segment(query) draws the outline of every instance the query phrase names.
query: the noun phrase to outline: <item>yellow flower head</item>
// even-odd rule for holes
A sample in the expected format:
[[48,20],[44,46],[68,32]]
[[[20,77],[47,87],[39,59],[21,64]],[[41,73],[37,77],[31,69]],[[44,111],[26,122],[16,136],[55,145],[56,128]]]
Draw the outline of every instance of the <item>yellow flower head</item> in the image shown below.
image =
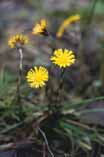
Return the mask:
[[8,45],[12,48],[14,48],[19,45],[21,46],[28,43],[28,37],[24,35],[20,34],[17,34],[11,37],[10,38],[8,41]]
[[78,21],[79,19],[80,21],[80,15],[76,14],[76,15],[71,16],[64,20],[60,27],[59,27],[58,31],[56,35],[57,37],[61,37],[63,34],[65,30],[68,26],[74,22]]
[[39,22],[41,23],[36,23],[32,31],[32,33],[33,35],[42,34],[46,35],[47,32],[46,29],[47,24],[45,19],[43,19]]
[[75,63],[75,56],[73,52],[73,51],[65,49],[64,50],[60,49],[58,49],[54,51],[54,55],[51,57],[51,61],[55,64],[59,66],[61,68],[69,67],[70,66]]
[[48,70],[44,67],[41,66],[37,67],[35,65],[34,69],[30,69],[27,74],[26,79],[27,77],[27,82],[28,82],[31,88],[36,88],[43,87],[45,84],[47,80],[48,82],[48,76],[49,78],[48,74]]

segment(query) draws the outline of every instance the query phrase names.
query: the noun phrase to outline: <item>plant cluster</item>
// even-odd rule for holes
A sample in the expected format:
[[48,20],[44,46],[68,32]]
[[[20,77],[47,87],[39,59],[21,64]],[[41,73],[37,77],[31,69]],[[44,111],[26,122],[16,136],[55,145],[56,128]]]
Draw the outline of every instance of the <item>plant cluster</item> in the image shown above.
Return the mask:
[[[24,125],[25,130],[28,124],[31,129],[30,125],[35,123],[35,127],[32,127],[33,134],[32,138],[34,139],[34,135],[38,132],[42,135],[45,145],[50,155],[54,157],[54,149],[49,147],[48,139],[49,137],[49,132],[52,131],[52,136],[56,135],[64,139],[68,139],[68,143],[70,146],[68,154],[70,153],[71,156],[75,156],[79,152],[83,150],[86,154],[91,153],[93,147],[93,143],[101,144],[104,144],[104,133],[102,128],[96,127],[92,125],[85,124],[80,121],[80,117],[83,112],[76,110],[81,106],[89,102],[93,102],[97,100],[102,100],[104,97],[100,97],[93,100],[93,99],[88,100],[72,104],[68,104],[64,102],[61,102],[60,97],[62,97],[62,92],[64,80],[64,76],[66,68],[70,68],[77,61],[77,57],[74,52],[70,49],[57,48],[53,48],[51,55],[49,59],[51,63],[49,68],[41,65],[37,66],[36,65],[28,70],[25,76],[25,80],[29,86],[34,90],[34,89],[39,91],[40,89],[45,88],[45,95],[49,102],[41,108],[37,103],[32,102],[31,98],[24,97],[21,92],[21,88],[23,73],[23,60],[24,58],[23,53],[25,45],[29,43],[29,39],[27,35],[21,34],[17,34],[9,38],[8,43],[9,47],[15,50],[16,49],[19,55],[19,68],[18,66],[19,72],[17,82],[16,95],[10,103],[5,113],[6,113],[8,109],[12,108],[12,114],[8,112],[8,118],[11,114],[14,119],[9,121],[16,120],[16,124],[10,125],[1,131],[1,134],[8,134],[15,130]],[[47,28],[47,22],[44,18],[35,24],[32,31],[32,35],[41,35],[47,38],[51,37],[52,39],[56,38],[58,39],[62,37],[66,28],[74,22],[80,21],[80,15],[74,15],[64,20],[57,33],[55,38]],[[57,86],[54,91],[49,85],[51,74],[54,66],[54,68],[58,67],[60,71],[60,79]],[[28,116],[28,108],[26,109],[22,104],[23,100],[27,101],[33,104],[31,115]],[[34,107],[38,107],[38,112],[35,111]],[[65,109],[61,108],[63,103],[64,108]],[[64,151],[61,155],[65,155]],[[50,89],[51,93],[48,93]],[[17,108],[14,107],[14,103]],[[88,109],[86,112],[90,112]],[[51,96],[54,95],[54,97]],[[19,121],[18,119],[19,116]]]

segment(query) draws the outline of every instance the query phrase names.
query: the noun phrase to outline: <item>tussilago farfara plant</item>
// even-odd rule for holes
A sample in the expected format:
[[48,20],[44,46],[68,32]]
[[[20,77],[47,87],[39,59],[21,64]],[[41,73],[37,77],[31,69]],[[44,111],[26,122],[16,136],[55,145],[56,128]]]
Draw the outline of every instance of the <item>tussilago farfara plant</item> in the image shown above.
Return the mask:
[[[57,97],[63,82],[63,78],[65,70],[65,68],[69,67],[73,64],[75,63],[75,55],[73,51],[72,50],[64,49],[60,49],[62,48],[56,49],[54,46],[52,54],[50,58],[51,64],[52,62],[55,66],[59,66],[62,74],[61,75],[61,81],[59,81],[59,86],[57,89],[56,93],[57,93],[56,97]],[[28,44],[29,40],[27,36],[23,34],[19,33],[21,34],[17,34],[9,38],[8,43],[9,47],[13,49],[16,49],[19,54],[19,69],[17,85],[17,97],[18,102],[20,101],[21,97],[20,87],[22,78],[23,66],[23,46],[24,48],[25,44]],[[41,88],[45,86],[47,89],[48,84],[46,83],[49,81],[49,77],[50,78],[48,69],[46,67],[39,65],[41,66],[35,66],[28,71],[26,75],[26,79],[28,83],[28,85],[32,88]],[[33,35],[43,35],[45,36],[54,38],[54,37],[47,29],[47,23],[46,19],[41,19],[38,23],[37,21],[33,27],[32,32]],[[62,23],[56,35],[56,37],[61,37],[63,34],[65,29],[73,22],[79,21],[80,17],[79,15],[74,15],[69,17]]]
[[[73,51],[72,50],[64,49],[59,48],[61,49],[56,49],[53,51],[51,56],[50,59],[52,63],[60,67],[62,69],[60,69],[62,74],[61,75],[61,81],[59,81],[59,87],[57,89],[56,93],[57,93],[56,95],[57,99],[55,103],[56,106],[58,98],[59,97],[59,93],[61,89],[63,81],[63,77],[65,70],[66,67],[70,67],[71,65],[75,63],[75,55]],[[44,86],[46,86],[46,88],[47,89],[50,87],[47,87],[49,84],[47,84],[49,77],[50,77],[49,74],[48,70],[45,67],[41,66],[36,67],[36,66],[32,69],[30,69],[27,73],[26,78],[28,83],[31,88],[40,88]],[[32,33],[33,35],[37,35],[41,34],[45,36],[50,36],[51,34],[51,33],[47,31],[46,24],[46,20],[41,20],[40,24],[38,23],[37,22],[33,29]],[[50,104],[52,103],[51,101]],[[60,106],[59,104],[58,106]]]
[[[75,60],[75,55],[73,51],[72,50],[64,49],[59,48],[59,49],[54,48],[54,49],[50,58],[51,63],[54,65],[59,67],[61,71],[61,81],[59,81],[59,86],[57,89],[56,94],[57,92],[56,97],[58,97],[60,91],[62,86],[61,86],[63,82],[63,77],[65,69],[65,68],[70,67],[73,63],[74,65],[76,58]],[[29,40],[27,36],[22,34],[17,34],[9,38],[8,43],[9,47],[17,50],[17,53],[19,53],[19,69],[17,85],[17,102],[19,103],[22,98],[21,93],[20,87],[22,78],[23,68],[23,47],[26,45],[24,44],[28,44]],[[35,66],[28,71],[26,75],[26,79],[28,84],[31,88],[39,88],[39,89],[43,87],[49,88],[48,85],[49,77],[50,79],[49,73],[49,69],[46,68],[46,67],[39,65],[41,66]],[[41,35],[39,34],[49,37],[47,36],[51,36],[52,37],[50,32],[47,31],[47,23],[45,19],[41,19],[40,22],[35,24],[33,28],[32,33],[34,35]],[[56,99],[55,105],[57,104],[57,100]],[[51,102],[50,103],[51,105]]]
[[26,77],[27,81],[29,84],[31,88],[36,88],[43,87],[46,83],[48,81],[48,77],[49,77],[48,71],[45,67],[41,66],[37,67],[35,66],[34,68],[29,70]]
[[[55,115],[56,117],[56,113],[58,113],[63,116],[61,120],[58,121],[60,126],[56,128],[57,130],[63,134],[63,130],[66,135],[70,137],[70,133],[72,139],[73,137],[72,141],[75,137],[75,142],[82,146],[88,150],[91,150],[90,139],[90,137],[97,136],[96,131],[88,126],[80,123],[79,119],[76,120],[76,113],[74,114],[72,113],[65,116],[65,114],[62,110],[61,114],[58,112],[61,110],[57,110],[60,105],[61,102],[56,100],[59,96],[62,86],[65,69],[69,67],[75,63],[76,59],[74,52],[72,50],[64,48],[54,48],[50,58],[51,64],[52,67],[56,68],[57,65],[60,68],[61,74],[60,80],[58,82],[58,88],[55,88],[56,99],[52,101],[54,102],[49,101],[51,107],[50,109],[47,103],[48,108],[48,112],[51,108],[51,112],[53,116]],[[39,65],[41,66],[35,66],[28,71],[26,75],[26,80],[29,86],[33,89],[39,89],[45,87],[47,90],[47,87],[50,88],[48,82],[50,78],[50,73],[49,68]],[[22,64],[23,66],[23,47],[27,44],[29,40],[27,36],[22,34],[17,34],[13,36],[8,40],[8,45],[12,48],[16,49],[19,54],[19,72],[17,86],[17,99],[19,103],[21,99],[22,99],[20,89],[21,82],[23,69]],[[48,37],[52,34],[51,33],[47,31],[47,23],[45,19],[42,19],[34,25],[32,32],[33,35],[40,35],[40,34]],[[71,24],[74,22],[79,21],[80,17],[79,15],[74,15],[69,17],[62,23],[56,35],[57,38],[62,37],[66,28]],[[56,111],[52,109],[52,107],[56,107],[57,112]],[[47,117],[48,114],[44,116],[44,112],[41,116]],[[54,92],[53,90],[50,94],[52,97],[52,92]],[[99,137],[97,137],[97,140],[99,140]],[[74,120],[73,121],[73,117],[74,115]],[[49,116],[50,116],[50,112],[49,112]],[[52,36],[51,36],[51,37],[55,38]]]
[[20,91],[20,86],[22,77],[23,63],[23,46],[26,44],[28,44],[29,40],[27,36],[22,34],[17,34],[15,35],[10,37],[8,41],[8,44],[10,48],[15,48],[19,54],[19,70],[17,84],[17,103],[19,103],[21,98]]
[[[45,67],[41,66],[34,66],[34,68],[31,68],[27,73],[26,78],[28,83],[31,88],[40,88],[46,85],[49,78],[49,73],[47,69]],[[11,48],[16,48],[19,53],[19,73],[17,85],[17,91],[19,99],[20,99],[20,88],[22,72],[23,60],[23,46],[28,43],[29,40],[27,36],[22,34],[17,34],[9,38],[8,43],[8,44],[10,47]],[[70,67],[75,61],[75,56],[73,51],[66,49],[60,49],[62,48],[54,50],[52,56],[50,58],[51,62],[60,67],[62,70],[66,68],[66,67]],[[34,26],[32,32],[33,35],[38,35],[40,34],[45,36],[49,36],[52,34],[47,31],[47,23],[45,19],[41,19],[39,23],[37,22]],[[79,16],[77,14],[76,16],[72,16],[71,19],[69,17],[68,20],[65,20],[64,25],[64,27],[69,24],[69,21],[75,21],[76,18],[77,20]]]
[[[49,73],[48,75],[48,70],[44,67],[41,66],[37,67],[35,65],[34,69],[30,69],[27,74],[26,78],[28,83],[29,83],[30,87],[35,88],[43,87],[46,83],[48,81]],[[53,56],[51,56],[50,60],[55,64],[61,68],[65,68],[71,66],[73,63],[74,65],[75,60],[75,57],[74,52],[66,49],[65,50],[59,49],[58,49],[53,52]]]

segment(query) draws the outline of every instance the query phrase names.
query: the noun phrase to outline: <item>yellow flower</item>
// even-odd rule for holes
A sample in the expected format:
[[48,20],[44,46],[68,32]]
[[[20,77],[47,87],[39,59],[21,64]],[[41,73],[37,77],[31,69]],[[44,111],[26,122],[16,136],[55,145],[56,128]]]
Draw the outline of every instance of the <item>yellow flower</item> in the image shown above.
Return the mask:
[[24,35],[20,34],[17,34],[11,37],[10,38],[8,41],[8,45],[12,48],[14,48],[19,45],[20,46],[21,46],[28,43],[28,37]]
[[58,49],[54,51],[54,55],[51,57],[51,61],[55,64],[59,66],[61,68],[69,67],[70,66],[75,63],[75,56],[73,52],[73,51],[65,49],[64,50],[60,49]]
[[77,15],[73,15],[64,20],[64,21],[59,28],[58,31],[56,35],[57,37],[61,37],[63,35],[64,31],[68,26],[74,22],[78,21],[79,19],[80,21],[80,15],[76,14]]
[[41,23],[36,23],[32,31],[32,33],[33,35],[42,34],[46,35],[47,32],[46,29],[47,24],[45,19],[43,19],[39,22]]
[[48,82],[48,76],[49,78],[48,74],[48,70],[44,67],[41,66],[37,67],[35,65],[34,69],[30,69],[27,74],[26,79],[27,77],[27,82],[28,82],[31,88],[36,88],[43,87],[45,84],[47,80]]

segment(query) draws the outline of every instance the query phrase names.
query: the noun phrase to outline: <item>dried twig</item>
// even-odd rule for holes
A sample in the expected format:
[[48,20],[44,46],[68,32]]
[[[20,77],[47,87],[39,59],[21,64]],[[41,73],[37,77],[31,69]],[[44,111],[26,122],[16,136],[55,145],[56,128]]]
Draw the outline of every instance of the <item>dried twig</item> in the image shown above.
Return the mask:
[[39,130],[39,131],[43,137],[45,141],[45,143],[49,152],[52,157],[54,157],[54,155],[51,150],[49,146],[47,138],[45,134],[42,130],[43,129],[38,128]]

